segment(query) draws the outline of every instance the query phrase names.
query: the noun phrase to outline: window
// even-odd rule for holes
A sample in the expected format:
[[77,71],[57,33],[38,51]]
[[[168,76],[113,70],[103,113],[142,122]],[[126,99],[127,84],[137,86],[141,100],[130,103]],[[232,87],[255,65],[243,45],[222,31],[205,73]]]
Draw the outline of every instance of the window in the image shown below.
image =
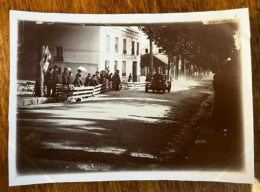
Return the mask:
[[54,60],[57,61],[63,61],[63,47],[61,46],[56,46],[56,57],[54,57]]
[[109,72],[110,68],[110,61],[109,60],[105,60],[105,70],[108,70]]
[[135,55],[135,41],[132,41],[132,55]]
[[126,45],[126,39],[123,39],[123,54],[127,54]]
[[118,68],[117,64],[119,63],[116,61],[114,61],[114,70],[115,72]]
[[148,48],[146,48],[145,51],[146,54],[148,54]]
[[137,55],[139,55],[139,42],[137,42]]
[[158,49],[158,53],[162,53],[162,49]]
[[123,61],[122,64],[122,76],[126,76],[126,61]]
[[110,35],[106,35],[106,51],[109,52],[110,50]]
[[115,52],[118,53],[119,43],[119,38],[117,37],[115,37]]

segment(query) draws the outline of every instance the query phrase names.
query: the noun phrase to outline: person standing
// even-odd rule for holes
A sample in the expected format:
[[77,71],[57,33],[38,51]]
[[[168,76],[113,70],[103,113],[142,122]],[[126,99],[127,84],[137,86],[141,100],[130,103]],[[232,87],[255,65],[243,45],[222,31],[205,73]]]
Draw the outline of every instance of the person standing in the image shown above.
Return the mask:
[[47,87],[47,97],[50,97],[51,93],[53,96],[53,90],[54,92],[53,88],[54,82],[53,84],[54,76],[54,70],[53,68],[49,68],[48,72],[47,73],[45,78],[45,82]]
[[116,71],[113,76],[112,79],[113,90],[119,91],[119,88],[121,81],[119,74],[119,70],[116,70]]
[[79,87],[83,86],[83,83],[81,79],[82,75],[81,70],[79,69],[77,70],[78,72],[75,77],[74,83],[73,83],[75,87]]
[[96,75],[92,75],[91,81],[90,82],[90,86],[95,86],[99,84],[97,80]]
[[56,94],[56,88],[58,81],[58,69],[56,65],[54,66],[53,77],[53,87],[52,96],[55,96]]
[[88,73],[88,74],[85,81],[84,86],[91,86],[91,73]]
[[128,78],[128,82],[132,82],[133,80],[132,73],[130,73]]
[[99,83],[102,84],[106,82],[105,79],[105,71],[101,71],[100,74],[100,76]]
[[108,77],[108,81],[111,82],[112,81],[113,73],[110,73]]
[[68,74],[69,76],[68,72],[68,68],[66,67],[65,66],[64,71],[62,74],[62,84],[63,86],[67,86],[68,84]]
[[96,80],[99,85],[100,82],[100,78],[99,73],[100,72],[96,71]]
[[70,72],[68,73],[67,82],[68,86],[73,84],[72,74],[73,76],[72,72]]

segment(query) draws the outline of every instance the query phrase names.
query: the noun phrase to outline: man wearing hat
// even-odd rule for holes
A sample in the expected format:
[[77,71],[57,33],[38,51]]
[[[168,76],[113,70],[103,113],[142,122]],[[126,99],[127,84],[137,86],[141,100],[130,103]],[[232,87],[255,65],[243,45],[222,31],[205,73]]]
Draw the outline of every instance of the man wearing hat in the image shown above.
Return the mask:
[[119,74],[119,70],[116,70],[116,71],[113,76],[112,79],[113,90],[119,91],[119,88],[121,81]]

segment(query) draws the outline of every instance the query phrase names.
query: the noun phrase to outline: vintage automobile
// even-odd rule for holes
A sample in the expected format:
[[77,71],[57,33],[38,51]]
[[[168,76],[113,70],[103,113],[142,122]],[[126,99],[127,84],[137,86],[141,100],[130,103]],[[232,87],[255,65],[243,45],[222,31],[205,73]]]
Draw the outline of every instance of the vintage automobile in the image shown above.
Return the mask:
[[166,89],[169,93],[171,89],[171,83],[170,81],[166,81],[164,76],[162,75],[154,75],[151,79],[151,81],[147,81],[145,88],[145,91],[147,94],[149,89],[153,91],[153,92],[156,91],[158,92],[161,91],[164,93],[165,93]]

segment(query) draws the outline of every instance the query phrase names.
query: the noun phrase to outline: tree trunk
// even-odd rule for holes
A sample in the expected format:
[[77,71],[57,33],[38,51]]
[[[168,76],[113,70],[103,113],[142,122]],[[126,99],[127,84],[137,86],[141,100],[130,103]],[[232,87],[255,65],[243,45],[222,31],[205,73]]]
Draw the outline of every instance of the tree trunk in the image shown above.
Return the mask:
[[175,61],[177,62],[175,62],[176,68],[176,80],[178,80],[179,76],[179,56],[177,56]]
[[36,71],[36,75],[35,92],[35,96],[40,97],[44,97],[44,75],[43,68],[41,64],[43,57],[42,59],[43,55],[43,51],[45,46],[41,45],[40,49],[38,55],[39,53],[38,58],[39,58],[37,64]]
[[35,96],[39,97],[43,97],[44,95],[44,75],[42,67],[41,68],[40,63],[38,63],[37,71],[36,74],[37,74],[35,86]]
[[154,72],[153,61],[153,48],[152,41],[150,38],[150,73],[152,76]]
[[185,60],[183,56],[181,58],[181,65],[182,63],[181,67],[182,65],[181,71],[183,80],[184,78],[185,80],[185,61],[184,63]]
[[168,58],[168,66],[167,75],[167,79],[170,80],[170,67],[171,69],[170,64],[171,60],[169,55]]

